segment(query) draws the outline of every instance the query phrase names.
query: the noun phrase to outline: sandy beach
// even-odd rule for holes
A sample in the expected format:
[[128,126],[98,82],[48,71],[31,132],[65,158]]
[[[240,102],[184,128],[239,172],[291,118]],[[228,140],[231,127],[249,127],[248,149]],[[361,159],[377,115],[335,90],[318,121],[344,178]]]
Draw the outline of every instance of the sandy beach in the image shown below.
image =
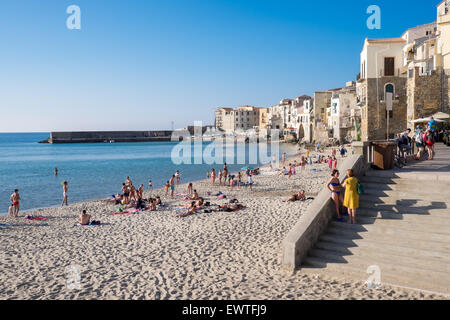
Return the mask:
[[[200,213],[184,218],[176,218],[176,207],[188,204],[179,197],[173,200],[164,196],[164,190],[146,191],[144,197],[160,195],[168,207],[156,212],[147,212],[131,215],[110,215],[120,207],[99,200],[73,204],[63,208],[51,208],[25,213],[36,216],[48,217],[46,221],[26,221],[23,213],[17,219],[6,216],[0,218],[0,224],[11,224],[0,228],[1,245],[0,258],[0,299],[255,299],[438,299],[443,297],[413,290],[383,286],[378,290],[369,288],[362,282],[351,282],[338,278],[330,278],[301,272],[289,273],[281,269],[282,240],[311,204],[312,200],[293,203],[284,202],[291,194],[305,189],[307,196],[315,197],[330,177],[329,166],[315,163],[302,172],[297,167],[297,174],[291,178],[267,172],[254,177],[255,185],[252,192],[246,188],[230,191],[229,187],[212,186],[210,181],[195,182],[194,187],[202,197],[214,204],[226,203],[231,199],[235,198],[248,208],[237,212],[222,212]],[[78,214],[83,209],[102,222],[102,226],[90,227],[76,226]],[[78,266],[81,273],[80,289],[67,288],[67,267],[71,266]],[[216,194],[219,190],[228,196],[220,201],[206,193]],[[186,181],[175,192],[185,193],[187,188]]]

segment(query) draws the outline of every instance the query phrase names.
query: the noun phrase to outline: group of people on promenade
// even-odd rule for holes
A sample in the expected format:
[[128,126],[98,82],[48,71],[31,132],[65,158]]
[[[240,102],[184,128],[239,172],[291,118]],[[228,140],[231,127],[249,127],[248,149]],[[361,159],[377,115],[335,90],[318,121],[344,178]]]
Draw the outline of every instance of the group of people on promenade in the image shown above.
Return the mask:
[[407,163],[406,159],[405,154],[412,154],[413,150],[413,142],[418,150],[415,155],[415,159],[420,161],[425,153],[427,154],[427,160],[433,160],[435,155],[435,150],[434,146],[439,139],[439,134],[437,128],[437,123],[435,119],[431,117],[427,125],[423,127],[419,125],[416,128],[414,132],[409,128],[405,131],[401,133],[397,134],[396,141],[401,154]]

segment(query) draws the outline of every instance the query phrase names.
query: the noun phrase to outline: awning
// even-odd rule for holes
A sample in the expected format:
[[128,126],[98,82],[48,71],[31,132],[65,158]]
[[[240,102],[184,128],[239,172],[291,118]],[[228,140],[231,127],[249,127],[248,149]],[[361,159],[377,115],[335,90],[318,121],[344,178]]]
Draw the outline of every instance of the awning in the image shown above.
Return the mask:
[[433,115],[434,120],[435,119],[445,120],[450,119],[450,115],[442,112],[439,112]]
[[[419,119],[411,121],[411,123],[428,123],[430,120],[430,118],[421,118],[423,119]],[[445,122],[447,121],[436,119],[435,120],[435,121],[441,123]]]

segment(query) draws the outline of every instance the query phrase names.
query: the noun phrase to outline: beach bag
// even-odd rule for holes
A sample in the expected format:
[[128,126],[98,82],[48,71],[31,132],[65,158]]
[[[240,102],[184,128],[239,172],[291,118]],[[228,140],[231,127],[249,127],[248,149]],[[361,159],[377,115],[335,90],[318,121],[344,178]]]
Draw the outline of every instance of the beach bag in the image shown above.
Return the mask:
[[359,195],[364,194],[365,191],[363,185],[359,182],[358,181],[357,187],[358,191],[357,189]]

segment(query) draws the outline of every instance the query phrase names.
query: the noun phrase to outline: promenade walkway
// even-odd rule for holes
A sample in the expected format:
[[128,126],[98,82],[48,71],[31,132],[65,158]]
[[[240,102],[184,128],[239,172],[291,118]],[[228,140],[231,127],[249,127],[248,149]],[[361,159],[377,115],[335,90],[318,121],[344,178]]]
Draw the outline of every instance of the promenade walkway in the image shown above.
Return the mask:
[[450,294],[450,148],[438,143],[436,147],[437,154],[434,161],[412,162],[406,168],[389,171],[370,171],[361,179],[366,191],[360,198],[360,208],[357,213],[359,224],[353,225],[333,221],[310,253],[302,267],[302,272],[326,273],[363,281],[369,279],[368,268],[379,271],[379,278],[375,273],[373,281],[381,280],[381,285],[388,284],[424,290],[446,294]]

